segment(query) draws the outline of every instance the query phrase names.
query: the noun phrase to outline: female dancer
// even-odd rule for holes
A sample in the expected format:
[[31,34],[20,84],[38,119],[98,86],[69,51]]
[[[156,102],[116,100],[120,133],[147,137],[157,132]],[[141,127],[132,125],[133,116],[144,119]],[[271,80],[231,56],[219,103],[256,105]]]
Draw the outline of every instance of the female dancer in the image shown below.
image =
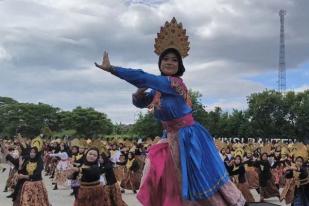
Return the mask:
[[[18,181],[15,187],[14,192],[12,195],[13,201],[13,205],[15,206],[32,205],[36,205],[49,206],[48,194],[44,184],[42,180],[43,161],[37,147],[31,147],[29,156],[20,157],[19,160]],[[9,154],[7,160],[14,161]]]
[[288,180],[282,192],[280,200],[282,201],[284,198],[286,202],[286,204],[288,204],[292,203],[293,206],[308,206],[309,204],[309,170],[305,163],[308,161],[308,152],[305,146],[302,148],[298,148],[294,155],[295,155],[295,165],[294,165],[290,167],[286,168],[286,172],[285,176]]
[[[159,143],[149,148],[149,152],[145,167],[141,186],[137,197],[143,205],[152,206],[165,206],[176,205],[178,206],[190,204],[201,205],[244,205],[245,201],[241,193],[229,179],[229,176],[219,155],[212,138],[208,131],[201,125],[193,119],[191,104],[188,90],[180,77],[186,71],[181,58],[188,55],[189,46],[188,37],[181,24],[178,24],[175,18],[171,22],[167,22],[158,35],[155,46],[155,51],[159,56],[159,61],[158,65],[161,73],[162,74],[158,76],[147,73],[141,70],[129,69],[112,66],[109,61],[108,52],[104,53],[102,65],[95,63],[97,67],[114,75],[141,89],[133,100],[136,106],[141,108],[152,106],[156,117],[160,120],[167,131],[167,138],[159,141]],[[151,92],[146,92],[143,88],[151,88]]]

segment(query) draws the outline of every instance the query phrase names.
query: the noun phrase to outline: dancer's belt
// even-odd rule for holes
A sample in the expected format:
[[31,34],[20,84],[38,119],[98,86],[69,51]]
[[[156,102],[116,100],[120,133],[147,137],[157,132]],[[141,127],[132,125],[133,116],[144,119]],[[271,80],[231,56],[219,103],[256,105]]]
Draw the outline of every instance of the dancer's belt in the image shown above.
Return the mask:
[[165,129],[169,132],[174,132],[180,129],[181,128],[193,125],[194,123],[194,119],[192,115],[193,114],[188,114],[183,117],[176,119],[168,121],[162,121],[162,124],[164,128]]
[[81,181],[80,184],[82,186],[95,186],[100,184],[100,183],[99,179],[98,181],[89,182],[85,182]]

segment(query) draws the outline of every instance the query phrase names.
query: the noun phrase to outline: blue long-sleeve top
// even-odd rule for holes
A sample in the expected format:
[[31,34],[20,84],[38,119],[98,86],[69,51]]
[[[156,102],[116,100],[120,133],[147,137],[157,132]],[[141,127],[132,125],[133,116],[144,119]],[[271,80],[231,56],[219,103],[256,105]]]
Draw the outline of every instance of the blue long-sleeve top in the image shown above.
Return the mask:
[[113,67],[112,74],[122,79],[139,88],[149,88],[152,90],[146,93],[145,95],[139,98],[133,98],[133,103],[136,107],[143,108],[147,107],[152,101],[157,91],[161,93],[160,102],[160,106],[155,108],[154,114],[156,118],[162,121],[167,121],[179,118],[184,116],[192,112],[191,107],[187,103],[184,96],[188,91],[186,87],[181,78],[175,77],[156,75],[151,74],[147,73],[142,70],[138,69],[133,69],[118,67]]

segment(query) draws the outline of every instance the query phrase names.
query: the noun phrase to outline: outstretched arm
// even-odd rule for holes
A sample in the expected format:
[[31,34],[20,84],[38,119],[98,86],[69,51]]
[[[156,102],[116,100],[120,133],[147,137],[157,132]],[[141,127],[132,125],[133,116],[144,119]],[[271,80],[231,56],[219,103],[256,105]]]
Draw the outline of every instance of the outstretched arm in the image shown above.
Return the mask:
[[169,94],[174,95],[179,95],[176,91],[172,86],[172,84],[170,78],[166,76],[158,76],[144,72],[145,71],[134,69],[129,69],[120,67],[116,67],[111,65],[109,60],[108,53],[104,51],[103,61],[101,65],[95,63],[96,66],[101,69],[105,71],[111,72],[113,74],[135,86],[139,88],[150,88],[160,92]]

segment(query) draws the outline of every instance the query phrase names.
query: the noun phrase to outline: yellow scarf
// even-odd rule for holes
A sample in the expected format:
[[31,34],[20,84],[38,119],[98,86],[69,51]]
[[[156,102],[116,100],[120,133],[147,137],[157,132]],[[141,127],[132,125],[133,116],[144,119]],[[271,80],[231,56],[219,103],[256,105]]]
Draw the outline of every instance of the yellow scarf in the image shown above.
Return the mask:
[[75,158],[74,157],[75,161],[76,161],[82,158],[83,156],[83,154],[78,154],[74,156]]
[[133,163],[133,162],[135,159],[134,158],[131,160],[128,159],[126,166],[127,169],[130,169]]
[[110,150],[111,156],[112,158],[116,152],[116,150]]
[[28,175],[31,175],[29,176],[33,175],[33,173],[37,167],[37,163],[35,162],[29,162],[26,167],[26,172],[27,170]]

